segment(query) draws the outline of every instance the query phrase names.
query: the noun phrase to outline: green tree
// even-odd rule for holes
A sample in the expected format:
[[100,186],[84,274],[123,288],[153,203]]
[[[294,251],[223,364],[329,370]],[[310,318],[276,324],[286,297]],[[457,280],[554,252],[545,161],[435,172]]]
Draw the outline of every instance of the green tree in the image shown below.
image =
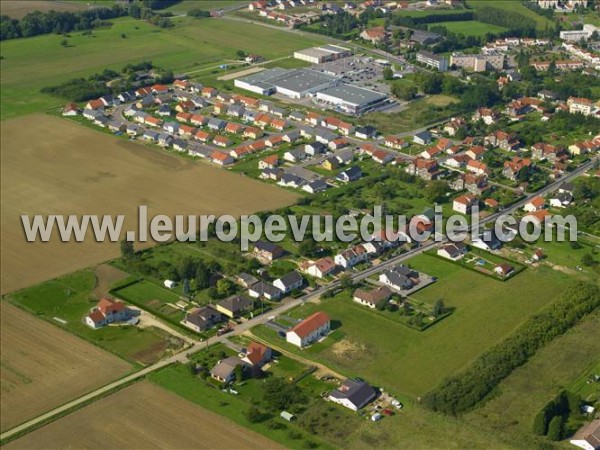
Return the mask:
[[446,194],[449,190],[448,182],[441,180],[433,180],[425,189],[425,197],[428,201],[433,202],[443,202],[446,198]]
[[344,289],[348,289],[353,287],[353,281],[349,274],[344,273],[346,274],[341,275],[340,280],[340,286]]
[[533,432],[538,435],[546,435],[548,427],[547,417],[546,416],[545,411],[540,411],[535,417],[533,424]]
[[223,279],[218,280],[216,284],[216,289],[219,296],[224,297],[229,295],[232,294],[235,289],[235,284],[234,286],[233,282],[226,278],[221,278]]
[[582,256],[581,261],[583,265],[589,267],[594,265],[595,264],[595,260],[593,256],[589,253],[587,253]]
[[446,308],[444,303],[442,299],[438,299],[434,304],[433,309],[433,316],[438,317],[446,312]]
[[121,241],[120,242],[120,249],[121,257],[127,261],[131,261],[135,256],[135,252],[133,244],[134,243],[129,241],[125,239]]
[[551,420],[548,426],[548,438],[554,441],[560,441],[563,437],[563,432],[564,420],[562,416],[556,414]]
[[402,100],[409,101],[415,98],[418,92],[417,88],[413,85],[401,84],[394,84],[392,87],[392,94],[396,97]]
[[68,45],[68,41],[67,39],[63,39],[64,40],[61,40],[60,44],[62,45],[60,46],[66,47]]
[[244,375],[244,366],[240,364],[235,367],[235,369],[234,373],[236,381],[239,382],[243,381]]
[[247,420],[251,423],[259,423],[265,420],[266,418],[266,414],[260,410],[257,406],[253,405],[247,410],[245,415]]
[[390,66],[386,66],[383,70],[383,76],[384,80],[392,80],[393,78],[393,70]]

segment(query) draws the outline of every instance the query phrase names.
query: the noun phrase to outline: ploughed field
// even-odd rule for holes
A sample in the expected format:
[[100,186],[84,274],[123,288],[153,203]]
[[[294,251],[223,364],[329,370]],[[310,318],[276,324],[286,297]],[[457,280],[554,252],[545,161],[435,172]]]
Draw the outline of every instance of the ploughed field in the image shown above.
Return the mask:
[[96,214],[125,215],[124,230],[136,230],[138,205],[148,205],[149,216],[165,214],[172,218],[177,214],[229,214],[236,216],[261,210],[275,209],[292,203],[297,196],[283,190],[209,165],[105,134],[70,121],[46,115],[38,114],[3,122],[1,139],[2,239],[2,294],[119,256],[119,243],[96,243],[89,231],[84,242],[61,243],[55,231],[49,243],[26,241],[20,218],[21,214]]
[[4,431],[104,385],[126,374],[131,367],[127,362],[83,340],[8,303],[4,301],[0,303],[1,313],[1,335],[2,347],[0,368],[1,390],[0,403],[1,407],[0,428]]
[[126,388],[28,434],[4,446],[5,449],[64,448],[92,449],[129,448],[145,449],[226,448],[262,449],[281,448],[279,445],[260,435],[242,427],[225,418],[200,407],[147,381],[145,381]]

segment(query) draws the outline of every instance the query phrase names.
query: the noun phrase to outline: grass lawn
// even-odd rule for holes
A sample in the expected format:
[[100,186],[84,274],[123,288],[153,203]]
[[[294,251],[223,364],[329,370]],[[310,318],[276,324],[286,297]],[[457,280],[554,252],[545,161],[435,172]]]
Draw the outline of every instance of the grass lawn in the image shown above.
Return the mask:
[[[187,18],[175,19],[176,25],[173,29],[161,29],[130,18],[115,19],[111,28],[93,30],[92,34],[88,36],[75,32],[70,34],[68,47],[60,46],[63,36],[52,34],[23,39],[8,40],[2,43],[1,79],[1,118],[5,119],[62,105],[66,100],[38,93],[41,88],[56,85],[72,78],[89,76],[106,68],[118,70],[127,64],[151,59],[155,65],[178,72],[184,71],[189,72],[218,65],[228,60],[237,60],[236,50],[241,49],[260,54],[268,59],[289,55],[293,51],[323,42],[318,36],[312,37],[300,36],[255,25],[215,19],[197,20]],[[242,27],[244,34],[243,44],[239,38]]]
[[477,21],[450,21],[448,22],[441,22],[429,25],[430,28],[436,26],[444,26],[449,32],[458,33],[468,36],[484,36],[488,33],[500,33],[508,30],[503,27],[489,24]]
[[168,303],[175,304],[179,300],[179,296],[165,288],[160,287],[147,281],[141,281],[113,292],[117,297],[143,308],[160,316],[179,322],[184,316],[184,312],[168,305]]
[[[168,335],[162,330],[155,328],[140,328],[132,326],[111,326],[93,330],[83,323],[82,319],[96,303],[98,299],[92,297],[92,292],[96,283],[96,278],[91,270],[83,270],[78,272],[28,288],[10,295],[8,299],[13,303],[52,323],[73,333],[125,359],[135,362],[145,364],[154,362],[160,357],[167,346]],[[55,317],[68,322],[63,324],[54,319]]]
[[376,127],[381,133],[388,134],[398,133],[412,130],[424,126],[452,117],[454,114],[447,111],[438,111],[432,110],[431,106],[446,106],[458,100],[452,97],[441,95],[433,95],[411,102],[407,108],[397,113],[391,113],[377,112],[370,114],[365,118],[365,122],[369,125]]
[[568,386],[568,390],[579,394],[582,398],[584,400],[592,402],[600,400],[600,386],[598,382],[590,382],[590,378],[597,375],[600,375],[600,359],[583,372],[572,384]]
[[[465,367],[486,349],[509,335],[514,328],[554,299],[560,294],[568,279],[564,274],[545,268],[527,270],[507,282],[497,281],[429,255],[422,255],[408,261],[413,268],[439,278],[436,283],[417,292],[411,297],[430,304],[441,298],[447,307],[455,308],[453,314],[424,332],[416,331],[360,308],[355,308],[338,297],[303,306],[289,314],[296,317],[305,317],[317,310],[327,311],[340,326],[335,330],[337,342],[328,342],[330,338],[303,351],[295,350],[309,358],[314,358],[349,376],[361,376],[373,383],[408,398],[421,396],[447,376]],[[270,328],[258,327],[253,332],[280,345],[285,344]]]
[[200,9],[208,11],[218,9],[233,7],[241,5],[247,5],[247,2],[242,0],[204,0],[200,1],[196,0],[184,0],[164,10],[171,12],[174,14],[183,14],[192,9]]

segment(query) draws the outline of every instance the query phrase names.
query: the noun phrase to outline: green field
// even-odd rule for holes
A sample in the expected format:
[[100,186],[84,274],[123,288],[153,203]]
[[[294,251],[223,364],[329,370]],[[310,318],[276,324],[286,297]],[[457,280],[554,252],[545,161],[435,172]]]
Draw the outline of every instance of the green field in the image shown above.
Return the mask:
[[[78,272],[28,288],[10,295],[8,300],[20,307],[105,349],[132,362],[144,364],[154,362],[159,358],[166,347],[167,333],[157,328],[146,328],[142,329],[134,326],[124,326],[106,327],[97,330],[93,330],[83,323],[83,318],[95,304],[99,301],[91,295],[96,283],[96,278],[91,270],[83,270]],[[55,318],[66,321],[66,325],[58,322]]]
[[108,68],[119,70],[126,64],[150,60],[157,66],[177,72],[185,71],[194,75],[195,71],[215,67],[228,60],[237,60],[236,51],[240,49],[257,53],[268,59],[289,55],[295,50],[310,46],[321,41],[318,36],[312,37],[300,36],[250,24],[244,24],[244,40],[240,42],[239,35],[240,23],[218,19],[196,20],[185,18],[176,20],[177,26],[171,29],[161,29],[140,21],[124,18],[113,21],[112,28],[95,30],[88,36],[73,32],[67,39],[70,46],[64,47],[59,44],[65,37],[53,34],[24,39],[4,41],[1,48],[1,116],[3,120],[8,118],[63,105],[65,100],[39,93],[40,88],[56,85],[72,78],[88,76]]
[[506,28],[477,21],[450,21],[448,22],[442,22],[431,24],[430,23],[429,28],[437,26],[444,26],[449,32],[458,33],[468,36],[484,36],[488,33],[500,33],[508,30]]
[[[310,358],[315,358],[348,375],[361,376],[375,384],[411,398],[422,395],[437,384],[445,377],[465,367],[482,352],[508,335],[518,325],[557,297],[569,279],[565,274],[545,268],[527,270],[507,282],[498,281],[429,255],[424,254],[408,261],[413,268],[438,278],[437,282],[411,295],[417,300],[431,304],[442,298],[447,307],[455,308],[451,316],[423,332],[412,330],[401,324],[379,316],[343,300],[343,296],[300,307],[289,315],[302,318],[317,310],[326,310],[339,325],[332,342],[330,338],[302,352]],[[287,344],[265,327],[257,327],[252,331],[283,346]],[[297,350],[287,345],[292,352]]]

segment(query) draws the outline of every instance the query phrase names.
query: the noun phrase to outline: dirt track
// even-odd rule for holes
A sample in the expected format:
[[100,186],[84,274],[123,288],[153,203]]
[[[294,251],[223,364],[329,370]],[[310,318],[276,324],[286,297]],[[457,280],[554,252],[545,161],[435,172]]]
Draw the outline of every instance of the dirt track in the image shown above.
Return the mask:
[[1,291],[5,293],[116,257],[119,253],[118,243],[96,243],[89,232],[84,242],[61,243],[58,238],[55,232],[50,243],[26,243],[20,216],[40,214],[96,214],[125,215],[124,230],[136,230],[138,205],[148,205],[149,218],[159,213],[172,217],[177,214],[230,214],[234,216],[288,205],[297,198],[294,194],[254,180],[153,148],[113,137],[70,121],[42,114],[38,114],[2,122],[1,145],[2,230]]
[[279,445],[258,434],[239,426],[228,419],[208,411],[145,380],[62,418],[4,446],[7,449],[113,449],[218,449],[260,449],[281,448]]
[[3,301],[0,305],[1,311],[1,338],[2,346],[0,372],[1,386],[1,402],[0,427],[2,431],[8,429],[79,396],[97,388],[125,374],[131,366],[124,361],[74,336]]

